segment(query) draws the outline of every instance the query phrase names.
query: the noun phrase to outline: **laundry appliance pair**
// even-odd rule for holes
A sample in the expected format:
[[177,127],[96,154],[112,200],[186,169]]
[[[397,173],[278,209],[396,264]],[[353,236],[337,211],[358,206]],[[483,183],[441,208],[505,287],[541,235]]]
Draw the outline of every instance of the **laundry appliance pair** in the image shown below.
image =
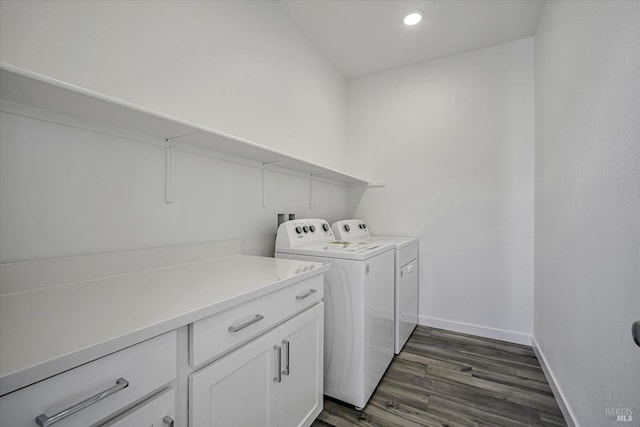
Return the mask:
[[365,221],[355,219],[335,222],[331,227],[324,219],[301,219],[284,222],[279,227],[276,240],[276,257],[329,263],[332,267],[325,274],[324,394],[353,405],[358,409],[364,407],[395,354],[399,353],[417,323],[418,253],[418,242],[416,238],[371,236]]

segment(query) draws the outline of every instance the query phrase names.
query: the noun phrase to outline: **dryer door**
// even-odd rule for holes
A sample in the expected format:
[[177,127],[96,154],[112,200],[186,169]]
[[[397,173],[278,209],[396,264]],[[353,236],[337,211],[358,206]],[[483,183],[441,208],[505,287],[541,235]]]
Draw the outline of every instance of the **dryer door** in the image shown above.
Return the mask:
[[397,321],[396,328],[395,353],[399,353],[413,331],[417,324],[418,316],[418,300],[417,296],[418,290],[418,260],[417,258],[401,267],[397,291],[396,300],[397,303],[396,310]]

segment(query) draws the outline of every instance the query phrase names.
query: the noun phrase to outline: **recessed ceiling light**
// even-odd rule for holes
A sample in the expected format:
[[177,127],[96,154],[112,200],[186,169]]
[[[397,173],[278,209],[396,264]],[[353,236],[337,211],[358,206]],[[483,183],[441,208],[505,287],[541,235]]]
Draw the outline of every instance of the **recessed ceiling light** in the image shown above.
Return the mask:
[[422,19],[422,12],[420,11],[412,11],[405,16],[403,20],[404,24],[408,26],[412,26],[418,24]]

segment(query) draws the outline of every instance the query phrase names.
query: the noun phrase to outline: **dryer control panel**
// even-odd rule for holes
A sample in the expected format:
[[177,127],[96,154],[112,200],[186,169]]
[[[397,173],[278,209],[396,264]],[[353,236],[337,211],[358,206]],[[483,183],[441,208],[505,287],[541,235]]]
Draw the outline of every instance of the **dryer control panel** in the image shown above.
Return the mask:
[[332,230],[337,239],[342,240],[350,240],[365,239],[371,236],[368,228],[365,222],[359,219],[349,219],[335,222],[332,226]]
[[335,237],[328,222],[322,219],[297,219],[284,222],[279,226],[276,239],[276,250],[290,248],[294,248],[315,243],[335,241]]

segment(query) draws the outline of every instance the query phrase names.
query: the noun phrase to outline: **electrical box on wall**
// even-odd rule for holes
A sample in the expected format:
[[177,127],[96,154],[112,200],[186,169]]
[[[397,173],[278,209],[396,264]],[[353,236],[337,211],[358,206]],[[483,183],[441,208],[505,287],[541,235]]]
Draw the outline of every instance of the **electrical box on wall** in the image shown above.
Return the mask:
[[281,224],[285,222],[290,220],[294,220],[296,218],[296,214],[294,213],[278,213],[277,216],[277,223],[276,232],[277,234],[277,230]]

